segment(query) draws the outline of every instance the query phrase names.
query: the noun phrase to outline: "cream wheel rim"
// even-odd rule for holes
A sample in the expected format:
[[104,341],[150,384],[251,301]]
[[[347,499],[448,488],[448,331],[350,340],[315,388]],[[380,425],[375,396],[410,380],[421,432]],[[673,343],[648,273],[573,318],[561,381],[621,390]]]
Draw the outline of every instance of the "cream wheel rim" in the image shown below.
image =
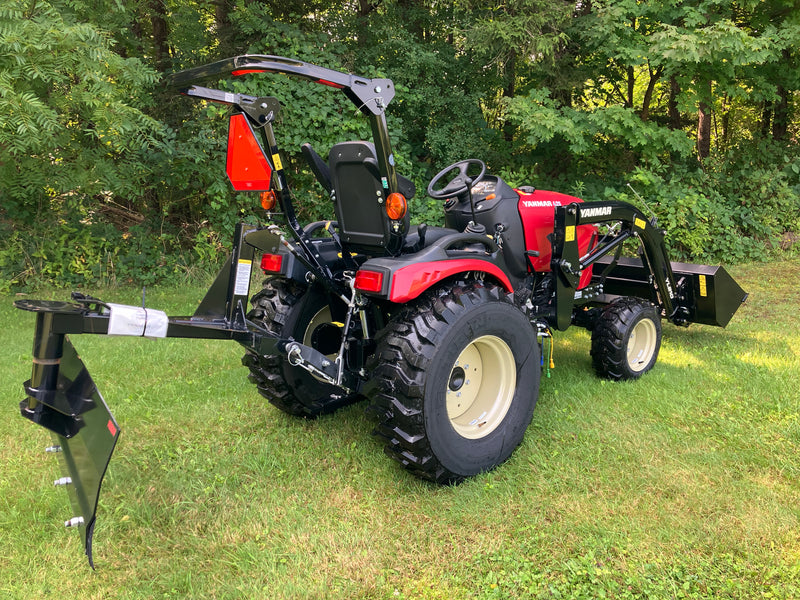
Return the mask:
[[[305,330],[302,343],[306,346],[313,347],[312,342],[313,335],[316,329],[322,325],[327,324],[332,324],[343,329],[343,324],[337,323],[332,321],[332,314],[329,306],[325,306],[313,316]],[[337,352],[325,355],[329,360],[334,361],[339,353]],[[313,373],[310,374],[319,382],[326,383],[324,379]]]
[[630,369],[634,372],[639,372],[645,369],[649,363],[655,351],[657,340],[657,332],[656,327],[653,321],[649,319],[641,319],[634,327],[630,335],[627,346],[627,359]]
[[502,423],[511,405],[516,387],[516,365],[513,354],[506,342],[496,336],[487,335],[475,339],[464,348],[454,363],[447,382],[446,405],[449,420],[456,432],[464,438],[477,439],[487,436]]
[[[312,337],[314,332],[320,325],[332,323],[332,315],[329,307],[325,306],[314,315],[310,321],[305,331],[303,338],[303,344],[310,347],[312,346]],[[336,354],[327,355],[329,358],[335,358]]]

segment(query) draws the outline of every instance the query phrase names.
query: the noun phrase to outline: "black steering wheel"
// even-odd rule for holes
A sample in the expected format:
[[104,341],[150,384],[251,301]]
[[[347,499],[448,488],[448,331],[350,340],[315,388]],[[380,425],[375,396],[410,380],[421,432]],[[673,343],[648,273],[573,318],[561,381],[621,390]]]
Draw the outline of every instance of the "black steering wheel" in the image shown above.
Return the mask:
[[[474,184],[482,180],[486,172],[486,166],[484,162],[478,159],[467,159],[452,164],[436,174],[430,182],[427,188],[427,193],[431,198],[443,200],[455,196],[460,196],[469,191]],[[457,176],[449,178],[447,182],[441,189],[435,189],[435,186],[447,175],[455,170],[458,170]],[[468,171],[471,166],[476,166],[480,168],[480,173],[476,176],[469,176]]]

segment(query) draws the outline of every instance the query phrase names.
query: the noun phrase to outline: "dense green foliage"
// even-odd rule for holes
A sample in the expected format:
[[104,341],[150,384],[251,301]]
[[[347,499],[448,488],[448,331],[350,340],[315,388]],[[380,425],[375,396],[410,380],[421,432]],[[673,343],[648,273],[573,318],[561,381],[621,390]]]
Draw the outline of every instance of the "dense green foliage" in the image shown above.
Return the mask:
[[[795,245],[800,225],[800,167],[798,97],[800,82],[800,13],[796,0],[691,1],[594,0],[572,4],[535,0],[427,2],[404,0],[353,0],[332,6],[319,0],[244,1],[152,0],[148,1],[6,0],[0,14],[0,290],[49,281],[72,284],[102,280],[147,282],[186,273],[193,265],[214,263],[237,219],[254,219],[255,197],[232,192],[223,172],[226,110],[174,97],[157,84],[164,74],[226,56],[250,52],[293,57],[332,68],[394,79],[398,93],[387,115],[401,169],[421,190],[411,206],[418,218],[435,223],[440,208],[421,192],[432,173],[454,160],[477,156],[515,185],[530,184],[578,194],[589,200],[607,197],[633,199],[630,183],[669,230],[673,247],[681,257],[700,260],[763,259]],[[323,156],[334,142],[369,136],[367,122],[335,91],[279,76],[253,76],[222,83],[230,89],[277,96],[285,106],[276,128],[303,219],[330,216],[330,206],[298,153],[301,142],[311,142]]]

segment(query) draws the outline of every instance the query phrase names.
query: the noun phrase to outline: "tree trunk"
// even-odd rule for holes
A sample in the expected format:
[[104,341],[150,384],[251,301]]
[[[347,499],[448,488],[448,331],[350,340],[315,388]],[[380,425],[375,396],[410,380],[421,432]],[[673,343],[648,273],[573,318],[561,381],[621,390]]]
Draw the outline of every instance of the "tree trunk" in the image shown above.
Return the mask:
[[772,124],[772,118],[773,102],[765,100],[762,107],[760,132],[762,138],[766,138],[769,134]]
[[710,153],[711,127],[711,111],[707,103],[701,101],[699,105],[698,120],[697,147],[698,157],[702,160],[708,157]]
[[166,70],[169,66],[170,54],[168,44],[168,26],[166,18],[167,10],[165,0],[150,0],[150,4],[152,31],[152,35],[154,50],[155,65],[157,69],[162,72]]
[[232,8],[228,0],[213,0],[214,13],[214,17],[216,36],[220,54],[227,55],[232,48],[233,44],[231,43],[232,31],[229,15]]
[[377,7],[369,0],[359,0],[358,5],[359,3],[359,8],[358,13],[360,17],[366,17]]
[[634,102],[635,80],[635,75],[633,66],[628,66],[626,70],[627,70],[627,86],[625,104],[625,108],[633,108]]
[[[788,131],[789,117],[789,98],[791,92],[779,83],[777,87],[778,100],[773,103],[773,118],[772,135],[774,140],[785,140]],[[784,48],[781,54],[784,65],[792,65],[791,54],[789,49]]]
[[669,98],[667,106],[669,121],[669,128],[673,130],[677,130],[682,128],[681,117],[677,102],[677,98],[680,93],[680,87],[674,76],[671,76],[669,82],[670,86],[669,93]]
[[779,85],[777,90],[779,98],[774,104],[774,108],[772,130],[773,139],[778,140],[785,140],[788,130],[788,105],[789,93],[784,87]]
[[697,143],[697,150],[699,159],[702,160],[706,158],[710,155],[711,139],[711,122],[712,112],[710,104],[712,91],[711,85],[711,81],[702,82],[701,99],[699,103],[698,116]]
[[[516,93],[516,80],[517,58],[516,52],[512,51],[505,65],[505,69],[506,85],[503,90],[503,98],[514,98]],[[516,128],[510,120],[506,120],[503,126],[503,135],[506,142],[512,142],[515,136]]]
[[731,104],[730,96],[726,93],[723,98],[721,109],[721,122],[722,132],[719,144],[723,152],[728,150],[729,144],[730,126]]
[[143,56],[145,53],[143,49],[143,41],[145,37],[145,34],[142,29],[141,22],[137,13],[134,17],[131,22],[131,32],[136,42],[134,46],[138,56]]
[[380,4],[380,0],[358,0],[357,19],[359,30],[356,34],[357,43],[361,47],[366,47],[370,39],[369,32],[369,17],[371,13],[377,9]]
[[640,114],[641,121],[647,121],[649,117],[649,111],[656,84],[661,77],[662,69],[660,68],[654,71],[649,67],[649,73],[650,75],[647,88],[645,91]]

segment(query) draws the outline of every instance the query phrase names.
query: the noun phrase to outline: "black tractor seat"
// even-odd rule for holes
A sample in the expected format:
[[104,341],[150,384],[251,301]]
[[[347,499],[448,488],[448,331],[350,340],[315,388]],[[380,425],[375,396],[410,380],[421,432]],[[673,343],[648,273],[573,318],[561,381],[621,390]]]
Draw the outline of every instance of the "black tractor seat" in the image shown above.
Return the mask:
[[[395,256],[401,253],[405,245],[405,237],[410,228],[409,215],[399,220],[392,221],[385,212],[384,205],[388,192],[381,177],[374,144],[367,141],[349,141],[336,144],[330,150],[327,163],[307,144],[302,145],[303,154],[312,171],[322,186],[329,192],[334,205],[341,243],[344,249],[351,253],[369,256]],[[413,182],[398,175],[398,189],[409,201],[416,191]]]

